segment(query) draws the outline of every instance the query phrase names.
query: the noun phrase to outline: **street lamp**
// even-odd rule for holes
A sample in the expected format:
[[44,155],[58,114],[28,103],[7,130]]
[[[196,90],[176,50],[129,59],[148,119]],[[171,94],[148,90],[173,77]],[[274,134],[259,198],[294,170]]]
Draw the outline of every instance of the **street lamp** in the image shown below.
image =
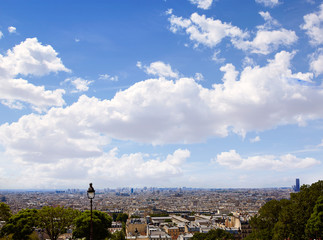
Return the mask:
[[90,240],[93,240],[93,231],[92,216],[92,200],[94,199],[95,195],[95,191],[92,185],[92,183],[90,183],[89,186],[87,193],[88,198],[90,199],[91,213],[90,231]]

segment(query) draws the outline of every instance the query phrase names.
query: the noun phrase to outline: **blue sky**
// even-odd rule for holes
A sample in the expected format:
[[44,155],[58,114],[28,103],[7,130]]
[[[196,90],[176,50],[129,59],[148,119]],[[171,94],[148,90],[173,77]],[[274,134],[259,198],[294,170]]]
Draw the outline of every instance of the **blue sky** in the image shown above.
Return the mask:
[[13,1],[0,1],[0,173],[0,188],[85,188],[91,181],[97,188],[136,187],[150,186],[163,187],[277,187],[294,185],[296,177],[303,183],[309,184],[322,179],[323,127],[323,92],[322,85],[323,63],[323,2],[311,0],[136,0],[114,1]]

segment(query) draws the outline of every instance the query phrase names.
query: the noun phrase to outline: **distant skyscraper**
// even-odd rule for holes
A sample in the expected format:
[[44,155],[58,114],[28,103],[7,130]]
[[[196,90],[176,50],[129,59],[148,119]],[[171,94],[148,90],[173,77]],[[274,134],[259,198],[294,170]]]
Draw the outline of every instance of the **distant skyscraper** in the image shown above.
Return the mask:
[[299,192],[300,190],[300,182],[299,178],[296,178],[296,185],[293,186],[293,190],[296,192]]

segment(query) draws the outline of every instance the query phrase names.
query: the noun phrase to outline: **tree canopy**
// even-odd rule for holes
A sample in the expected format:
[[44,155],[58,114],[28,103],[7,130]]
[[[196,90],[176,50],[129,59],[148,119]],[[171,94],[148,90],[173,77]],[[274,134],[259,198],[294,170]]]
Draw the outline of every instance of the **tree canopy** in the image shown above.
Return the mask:
[[38,227],[45,229],[51,240],[57,240],[59,235],[60,235],[66,232],[67,228],[71,226],[72,225],[74,220],[79,214],[79,212],[70,208],[66,208],[58,206],[59,207],[52,207],[46,206],[44,207],[38,211]]
[[20,211],[16,214],[11,216],[7,222],[3,227],[1,230],[1,235],[3,236],[7,236],[13,233],[12,238],[14,240],[27,240],[29,239],[29,235],[32,234],[37,223],[37,210],[33,209],[25,209]]
[[[102,240],[108,237],[109,237],[110,233],[109,234],[108,228],[111,227],[112,219],[109,215],[100,211],[94,210],[93,213],[92,217],[93,227],[93,239],[100,240]],[[84,238],[84,237],[88,240],[90,239],[90,211],[86,211],[82,213],[75,219],[74,224],[75,228],[73,232],[73,237],[80,238]]]
[[128,218],[128,214],[124,213],[119,213],[116,218],[116,221],[119,221],[123,223],[126,223]]
[[6,204],[2,202],[0,204],[0,221],[8,221],[11,216],[11,214],[10,207]]
[[290,200],[283,199],[279,201],[275,200],[272,200],[268,202],[261,208],[256,216],[251,219],[251,225],[254,231],[246,239],[275,239],[273,240],[283,239],[304,240],[314,236],[317,237],[317,231],[321,229],[322,225],[321,226],[322,221],[323,209],[321,200],[323,196],[323,181],[319,181],[310,185],[303,185],[298,193],[292,193]]
[[206,233],[195,233],[192,238],[191,240],[222,240],[226,239],[226,240],[230,239],[234,239],[233,235],[225,230],[219,229],[213,230],[213,229]]
[[320,196],[317,201],[313,212],[308,220],[306,225],[305,232],[308,238],[317,238],[315,239],[321,238],[322,240],[323,236],[323,196]]

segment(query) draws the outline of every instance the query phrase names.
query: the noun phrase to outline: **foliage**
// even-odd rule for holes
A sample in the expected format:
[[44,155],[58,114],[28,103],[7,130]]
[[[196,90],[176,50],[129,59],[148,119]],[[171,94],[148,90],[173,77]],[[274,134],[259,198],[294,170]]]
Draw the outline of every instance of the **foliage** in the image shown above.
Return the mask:
[[305,231],[308,238],[314,238],[316,239],[321,238],[322,240],[323,236],[323,196],[320,196],[318,199],[313,212],[307,223]]
[[7,236],[13,233],[12,238],[14,240],[25,240],[29,239],[29,235],[32,234],[33,230],[37,223],[37,210],[33,209],[25,209],[20,211],[16,214],[10,217],[6,224],[5,224],[1,230],[1,235],[3,236]]
[[282,201],[273,200],[269,201],[261,208],[256,216],[251,219],[251,225],[254,231],[246,239],[271,239],[276,240],[283,239],[304,240],[315,234],[315,229],[321,229],[320,224],[323,209],[320,200],[323,196],[323,181],[319,181],[310,185],[303,185],[298,193],[291,193],[291,200],[280,200]]
[[74,220],[79,214],[79,212],[70,208],[66,208],[58,206],[59,207],[52,207],[46,206],[39,210],[38,213],[38,225],[41,229],[45,229],[51,240],[57,240],[59,235],[60,235],[66,232],[67,228],[71,226],[72,225]]
[[280,201],[276,200],[272,200],[268,202],[261,208],[256,216],[251,219],[250,223],[253,229],[252,235],[248,236],[248,239],[258,239],[269,240],[273,239],[274,227],[277,222],[278,222],[279,216],[280,213],[283,207],[284,206],[288,205],[289,201],[284,199]]
[[195,233],[191,239],[192,240],[219,240],[230,239],[234,239],[233,235],[230,233],[224,230],[220,229],[215,229],[217,230],[210,230],[209,232],[205,233]]
[[112,213],[112,216],[111,216],[114,222],[115,221],[116,221],[118,214],[116,213]]
[[123,230],[121,231],[116,231],[113,235],[112,233],[111,240],[125,240],[125,234]]
[[[107,238],[110,234],[108,230],[109,227],[111,227],[112,219],[108,214],[95,210],[94,209],[92,217],[93,227],[93,239],[100,240]],[[73,232],[73,237],[78,238],[84,238],[84,237],[88,240],[90,239],[90,228],[91,230],[90,221],[90,215],[91,215],[90,211],[86,211],[82,213],[74,220],[75,229]]]
[[124,213],[119,213],[116,219],[116,221],[120,221],[121,222],[126,223],[128,218],[128,214]]
[[8,221],[11,216],[11,214],[10,207],[6,204],[1,202],[0,205],[0,221]]

